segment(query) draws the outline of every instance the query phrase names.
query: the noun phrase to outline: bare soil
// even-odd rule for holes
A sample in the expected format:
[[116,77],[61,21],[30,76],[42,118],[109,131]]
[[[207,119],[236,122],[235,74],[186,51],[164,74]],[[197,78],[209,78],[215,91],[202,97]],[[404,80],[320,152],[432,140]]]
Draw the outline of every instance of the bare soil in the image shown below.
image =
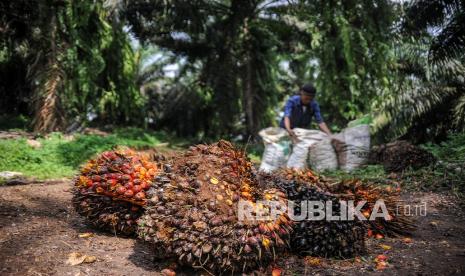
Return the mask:
[[[71,205],[70,181],[54,182],[0,187],[0,275],[159,275],[163,269],[175,265],[168,261],[155,261],[150,247],[133,239],[119,237],[109,234],[99,232],[87,226],[82,218],[75,213]],[[273,266],[281,268],[284,275],[361,275],[381,274],[373,260],[378,254],[384,254],[387,258],[388,266],[381,272],[388,275],[465,275],[465,207],[455,198],[449,195],[430,193],[410,193],[404,195],[407,201],[413,205],[419,205],[426,202],[426,216],[419,216],[417,221],[418,229],[414,232],[410,242],[400,238],[368,239],[368,254],[358,258],[346,260],[320,259],[316,262],[310,262],[305,258],[287,255],[279,259]],[[96,257],[96,261],[73,266],[67,263],[70,253],[74,252]],[[179,275],[187,275],[194,272],[183,268],[174,268]],[[271,275],[272,265],[266,270],[253,273]],[[91,232],[93,236],[85,238],[78,235]]]

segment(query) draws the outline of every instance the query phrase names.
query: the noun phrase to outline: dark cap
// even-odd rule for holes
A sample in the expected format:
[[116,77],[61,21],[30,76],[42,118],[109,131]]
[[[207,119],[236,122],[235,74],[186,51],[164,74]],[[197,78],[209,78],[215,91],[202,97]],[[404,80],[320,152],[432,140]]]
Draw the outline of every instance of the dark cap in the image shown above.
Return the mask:
[[316,88],[312,85],[314,84],[308,83],[306,84],[305,84],[301,87],[301,91],[307,94],[311,95],[315,95],[316,93]]

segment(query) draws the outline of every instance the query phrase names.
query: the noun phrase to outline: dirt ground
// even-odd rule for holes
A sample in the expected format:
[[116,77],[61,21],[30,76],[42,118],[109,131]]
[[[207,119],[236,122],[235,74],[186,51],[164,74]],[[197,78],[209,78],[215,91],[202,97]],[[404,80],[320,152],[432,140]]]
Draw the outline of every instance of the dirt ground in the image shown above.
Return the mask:
[[[87,227],[83,220],[74,211],[70,203],[71,195],[69,181],[0,187],[0,275],[158,275],[170,263],[153,261],[150,247],[133,239],[116,237],[112,235],[99,232]],[[465,275],[465,207],[451,196],[429,193],[412,193],[404,195],[409,203],[419,205],[426,202],[426,216],[418,216],[418,229],[413,235],[410,242],[400,238],[393,239],[389,238],[377,240],[372,238],[368,240],[368,254],[355,259],[341,261],[321,259],[311,261],[293,256],[284,256],[273,266],[280,267],[284,275],[340,275],[381,274],[373,260],[379,254],[383,254],[387,257],[388,267],[381,272],[390,275]],[[74,252],[96,257],[94,262],[81,264],[73,266],[67,263],[70,254]],[[178,267],[178,275],[187,275],[193,272]],[[78,237],[85,232],[92,232],[92,237]],[[270,275],[271,267],[267,271],[254,273]]]

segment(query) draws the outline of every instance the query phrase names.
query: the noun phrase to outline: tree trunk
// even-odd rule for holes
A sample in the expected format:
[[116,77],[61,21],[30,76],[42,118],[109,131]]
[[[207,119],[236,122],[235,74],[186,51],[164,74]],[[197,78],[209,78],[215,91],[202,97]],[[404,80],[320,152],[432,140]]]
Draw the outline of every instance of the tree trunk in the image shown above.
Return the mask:
[[57,44],[57,20],[56,9],[52,9],[49,26],[49,35],[45,43],[49,43],[45,59],[46,61],[43,67],[36,68],[39,84],[35,93],[34,105],[35,115],[34,113],[33,127],[35,132],[46,133],[58,130],[63,126],[63,119],[60,113],[60,106],[59,91],[61,88],[63,80],[63,72],[60,67],[61,65],[58,59],[58,54],[59,50]]
[[245,115],[246,123],[246,135],[254,137],[258,133],[254,111],[254,92],[253,77],[252,66],[250,56],[248,56],[244,67],[242,82],[243,82],[243,110]]

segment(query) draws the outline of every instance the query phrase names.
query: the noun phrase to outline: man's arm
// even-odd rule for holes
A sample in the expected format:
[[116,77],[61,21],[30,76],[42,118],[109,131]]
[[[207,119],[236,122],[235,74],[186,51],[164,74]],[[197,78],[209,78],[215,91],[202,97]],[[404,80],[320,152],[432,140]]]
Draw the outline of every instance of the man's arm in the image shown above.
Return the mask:
[[325,122],[320,123],[318,124],[321,131],[322,131],[328,135],[330,135],[328,136],[332,135],[331,131],[330,131]]
[[291,128],[291,123],[290,119],[292,112],[293,107],[294,109],[294,105],[292,99],[292,98],[293,97],[289,98],[285,105],[284,110],[284,126],[286,130],[290,136],[293,142],[297,141],[297,137]]
[[328,135],[332,135],[332,134],[328,127],[322,118],[319,106],[317,102],[314,102],[313,106],[314,110],[314,116],[319,127],[321,131],[322,131]]
[[285,116],[284,119],[284,123],[285,129],[286,129],[290,136],[294,143],[297,139],[297,137],[291,128],[291,124],[290,119],[288,116]]

